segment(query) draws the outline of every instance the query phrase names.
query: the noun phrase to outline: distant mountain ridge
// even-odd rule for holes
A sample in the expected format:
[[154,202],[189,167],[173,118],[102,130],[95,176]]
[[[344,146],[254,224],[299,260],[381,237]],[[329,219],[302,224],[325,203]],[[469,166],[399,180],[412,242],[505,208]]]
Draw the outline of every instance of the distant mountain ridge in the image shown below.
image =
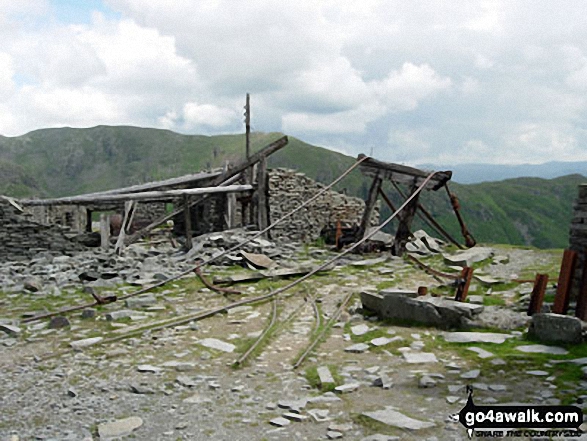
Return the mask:
[[[17,137],[0,137],[0,193],[17,197],[55,197],[104,190],[178,176],[223,165],[225,161],[236,162],[244,158],[244,135],[221,135],[217,136],[183,135],[166,130],[121,126],[98,126],[85,129],[60,128],[39,130]],[[568,232],[578,185],[587,182],[585,177],[577,173],[551,179],[542,179],[561,172],[569,163],[553,163],[529,167],[543,178],[518,178],[464,185],[459,183],[467,180],[464,166],[422,166],[434,169],[452,169],[454,173],[450,189],[458,195],[466,223],[479,242],[531,245],[543,248],[560,248],[568,246]],[[354,158],[289,137],[289,145],[269,158],[269,166],[293,168],[322,183],[329,183],[355,162]],[[423,193],[421,201],[455,238],[461,235],[445,191]],[[336,189],[365,199],[371,182],[355,169]],[[257,150],[281,137],[282,133],[253,133],[252,150]],[[497,171],[488,171],[486,165],[477,165],[484,170],[468,168],[480,181],[485,176],[496,176]],[[386,184],[384,190],[398,206],[403,201],[391,186]],[[498,166],[507,170],[530,170],[522,166]],[[390,210],[382,204],[382,220],[389,215]],[[425,226],[417,219],[415,228]]]
[[573,174],[579,174],[587,177],[587,161],[568,162],[553,161],[541,164],[521,164],[511,165],[507,164],[503,165],[489,164],[469,164],[441,165],[425,164],[417,166],[426,169],[443,170],[447,169],[453,171],[453,181],[464,184],[499,181],[507,179],[522,177],[536,177],[550,179]]

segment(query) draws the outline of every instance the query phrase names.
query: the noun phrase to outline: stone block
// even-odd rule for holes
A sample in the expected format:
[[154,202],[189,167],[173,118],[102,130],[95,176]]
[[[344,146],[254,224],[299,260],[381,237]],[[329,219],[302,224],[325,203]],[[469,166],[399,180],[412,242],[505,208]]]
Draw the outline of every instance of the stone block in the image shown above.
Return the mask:
[[528,331],[529,335],[541,341],[547,342],[566,343],[582,343],[582,321],[575,317],[551,313],[540,313],[533,315]]

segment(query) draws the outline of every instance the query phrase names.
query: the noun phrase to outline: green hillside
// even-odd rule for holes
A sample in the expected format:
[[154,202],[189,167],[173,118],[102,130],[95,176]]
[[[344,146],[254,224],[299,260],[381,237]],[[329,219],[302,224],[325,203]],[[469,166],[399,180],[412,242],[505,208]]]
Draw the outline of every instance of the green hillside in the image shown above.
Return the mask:
[[[177,176],[223,165],[225,161],[236,162],[244,157],[244,135],[228,135],[214,136],[184,135],[165,130],[119,126],[99,126],[86,129],[59,128],[38,130],[19,137],[0,137],[0,193],[17,197],[41,196],[48,197],[71,195],[109,189]],[[566,247],[573,202],[577,193],[577,186],[586,180],[582,175],[570,175],[554,179],[521,178],[467,185],[451,184],[451,188],[460,198],[463,214],[470,230],[479,242],[531,245],[543,248]],[[296,169],[323,183],[331,182],[354,162],[354,158],[311,145],[290,136],[288,146],[270,157],[269,167],[286,167]],[[459,228],[444,190],[437,192],[425,192],[420,200],[452,234],[460,237]],[[338,190],[346,189],[348,194],[365,197],[371,183],[356,170],[339,185]],[[278,133],[253,133],[251,150],[256,151],[284,135]],[[385,190],[399,206],[401,199],[390,186]],[[382,216],[389,215],[390,210],[383,206]],[[416,226],[424,226],[419,221]]]

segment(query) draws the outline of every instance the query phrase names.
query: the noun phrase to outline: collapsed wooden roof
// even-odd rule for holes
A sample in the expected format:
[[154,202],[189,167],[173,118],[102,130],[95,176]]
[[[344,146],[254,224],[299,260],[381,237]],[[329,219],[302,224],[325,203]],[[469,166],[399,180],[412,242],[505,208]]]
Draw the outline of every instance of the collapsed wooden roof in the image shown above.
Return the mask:
[[[365,175],[373,177],[378,176],[382,179],[386,179],[396,182],[418,186],[426,179],[430,172],[411,167],[398,164],[379,161],[372,158],[367,158],[361,163],[360,168],[361,172]],[[452,178],[452,171],[438,171],[429,182],[426,187],[435,191],[444,186]],[[357,159],[361,159],[366,156],[361,153]]]

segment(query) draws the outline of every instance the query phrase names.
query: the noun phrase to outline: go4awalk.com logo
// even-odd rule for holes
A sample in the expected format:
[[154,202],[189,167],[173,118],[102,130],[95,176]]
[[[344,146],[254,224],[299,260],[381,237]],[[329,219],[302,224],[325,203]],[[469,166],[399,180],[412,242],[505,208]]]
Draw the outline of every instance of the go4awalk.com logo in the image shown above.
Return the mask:
[[478,406],[473,403],[473,387],[467,386],[468,397],[467,402],[463,409],[453,417],[466,428],[470,439],[474,433],[476,437],[536,437],[540,436],[553,437],[579,437],[583,432],[578,428],[583,422],[582,410],[576,406],[511,405]]

